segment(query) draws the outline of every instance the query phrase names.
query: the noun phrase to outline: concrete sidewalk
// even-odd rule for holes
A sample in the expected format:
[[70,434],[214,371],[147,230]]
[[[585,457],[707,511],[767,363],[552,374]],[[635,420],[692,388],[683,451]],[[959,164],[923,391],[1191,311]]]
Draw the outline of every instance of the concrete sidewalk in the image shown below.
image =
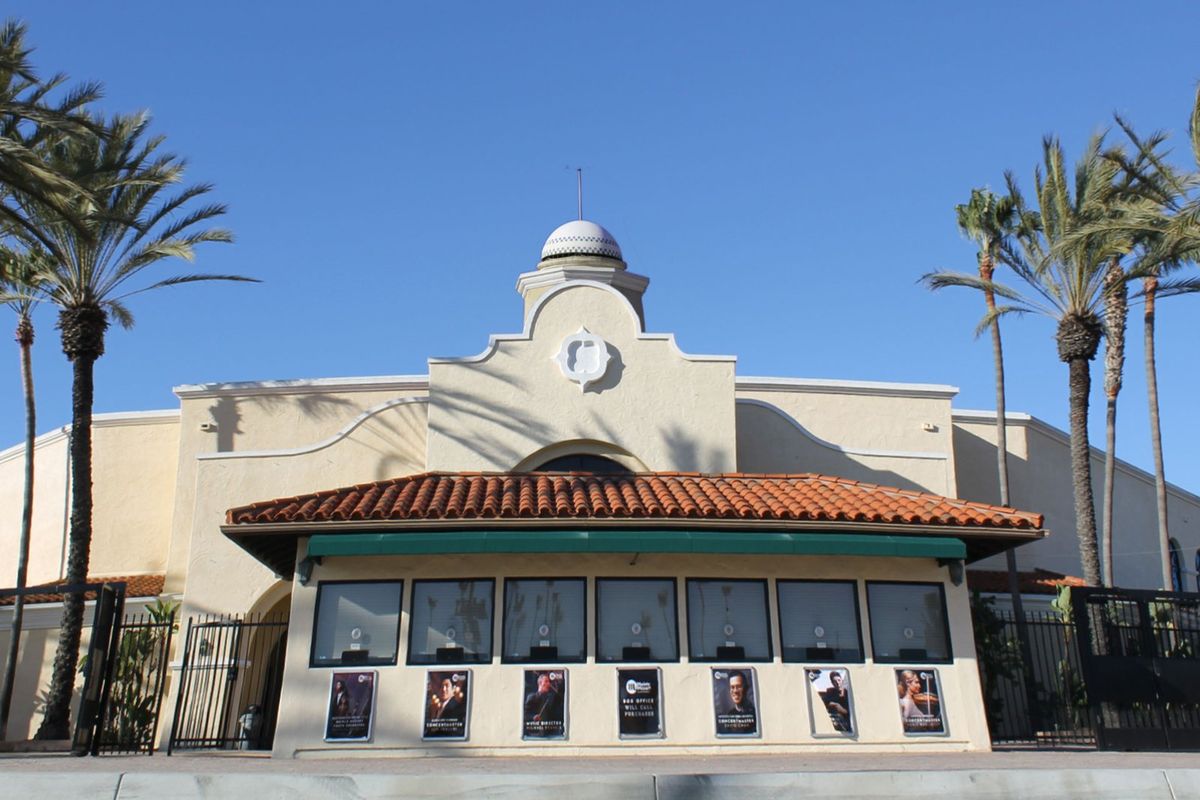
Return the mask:
[[458,757],[316,760],[281,760],[239,755],[74,758],[60,755],[0,757],[0,797],[103,798],[107,800],[248,797],[258,800],[299,797],[380,800],[387,798],[510,798],[565,797],[575,800],[692,800],[823,798],[893,800],[961,797],[1030,800],[1179,800],[1200,797],[1200,754],[1064,752],[1005,752],[973,754],[824,755],[807,757],[732,755],[717,757],[567,758],[511,759]]

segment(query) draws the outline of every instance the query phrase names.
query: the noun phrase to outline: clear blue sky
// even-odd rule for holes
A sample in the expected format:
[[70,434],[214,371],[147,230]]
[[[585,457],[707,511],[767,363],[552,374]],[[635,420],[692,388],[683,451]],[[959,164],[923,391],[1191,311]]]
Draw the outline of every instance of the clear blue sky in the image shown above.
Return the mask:
[[[173,385],[198,382],[424,373],[426,356],[475,354],[491,334],[520,328],[516,275],[533,267],[546,234],[575,213],[574,165],[585,168],[586,214],[615,233],[633,270],[649,275],[647,327],[676,333],[685,351],[737,354],[739,374],[946,383],[962,387],[956,407],[994,407],[989,344],[971,337],[982,302],[968,291],[931,294],[915,281],[934,268],[974,269],[974,250],[956,231],[953,209],[977,185],[999,186],[1009,167],[1029,186],[1044,133],[1061,134],[1071,156],[1120,109],[1142,130],[1172,129],[1184,159],[1186,120],[1200,71],[1200,5],[1181,3],[555,3],[79,2],[8,0],[2,14],[27,20],[39,70],[104,82],[106,111],[150,110],[172,149],[190,158],[190,179],[215,183],[239,242],[201,249],[199,269],[260,277],[262,285],[215,284],[168,289],[135,299],[136,329],[112,331],[96,372],[96,411],[171,408]],[[1198,298],[1179,298],[1161,306],[1159,363],[1168,478],[1200,492],[1200,432],[1196,424]],[[1007,324],[1009,406],[1066,427],[1066,367],[1056,360],[1050,323],[1033,318]],[[42,432],[69,421],[70,374],[48,309],[41,311],[35,364]],[[1139,466],[1150,467],[1139,321],[1133,321],[1118,452]],[[15,345],[0,373],[0,447],[20,442],[22,412]],[[1092,441],[1103,443],[1103,408],[1095,394]]]

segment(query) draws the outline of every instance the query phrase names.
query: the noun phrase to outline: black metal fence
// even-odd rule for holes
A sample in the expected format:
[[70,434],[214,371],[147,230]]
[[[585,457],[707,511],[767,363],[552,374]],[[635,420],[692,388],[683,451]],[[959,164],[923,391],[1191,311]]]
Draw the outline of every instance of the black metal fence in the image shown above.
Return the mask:
[[221,749],[266,750],[272,746],[282,679],[288,624],[287,619],[273,616],[250,615],[243,617],[222,615],[189,618],[168,753],[178,749]]
[[1174,750],[1200,750],[1200,594],[1091,588],[1076,590],[1072,598],[1072,612],[1079,636],[1092,720],[1101,749]]
[[115,632],[102,708],[97,723],[96,735],[91,748],[91,753],[153,753],[160,711],[165,687],[175,621],[175,610],[168,606],[161,606],[155,610],[139,614],[126,614]]
[[1029,644],[1030,662],[1022,658],[1017,622],[1011,610],[989,609],[984,620],[976,612],[976,637],[985,708],[994,745],[1020,745],[1052,748],[1071,747],[1094,747],[1096,742],[1089,715],[1088,701],[1082,678],[1082,666],[1074,626],[1053,612],[1026,612],[1025,629]]
[[976,598],[973,605],[977,653],[988,721],[994,745],[1145,750],[1200,750],[1200,594],[1078,587],[1059,599],[1053,612],[1027,612],[1023,627],[1008,610],[995,609],[991,601]]

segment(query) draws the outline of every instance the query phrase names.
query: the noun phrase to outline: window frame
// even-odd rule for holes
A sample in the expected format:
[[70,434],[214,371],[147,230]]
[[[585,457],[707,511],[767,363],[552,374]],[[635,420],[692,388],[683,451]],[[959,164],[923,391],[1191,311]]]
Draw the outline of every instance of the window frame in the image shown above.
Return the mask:
[[[496,588],[497,578],[493,576],[481,577],[433,578],[412,579],[412,588],[410,592],[410,609],[409,614],[408,649],[406,657],[405,665],[436,668],[440,666],[455,666],[488,665],[493,663],[495,656]],[[441,583],[485,582],[491,582],[491,604],[489,648],[485,659],[482,654],[477,659],[468,659],[464,648],[464,660],[448,661],[437,661],[435,652],[432,660],[414,661],[415,652],[412,645],[415,628],[414,624],[416,603],[415,596],[417,584]]]
[[[588,632],[589,606],[586,576],[555,576],[551,577],[531,576],[518,576],[510,578],[505,576],[502,597],[504,606],[501,612],[501,664],[582,664],[587,662],[589,637]],[[510,583],[522,581],[552,581],[582,581],[583,609],[583,652],[578,659],[570,659],[558,658],[552,661],[542,661],[509,656],[506,644],[508,613],[508,587]]]
[[[595,623],[592,640],[594,661],[597,665],[604,664],[647,664],[680,663],[682,655],[681,643],[679,633],[679,616],[678,579],[673,576],[666,577],[644,576],[596,576],[594,580],[595,604]],[[599,598],[600,584],[605,581],[648,582],[669,582],[674,600],[674,637],[676,652],[674,659],[665,659],[629,660],[623,659],[601,660],[599,636],[602,628],[601,617],[601,604]]]
[[[699,578],[687,577],[685,581],[685,597],[687,604],[687,620],[688,642],[687,651],[689,663],[735,664],[740,663],[770,663],[774,660],[772,619],[771,617],[769,579],[763,578]],[[691,600],[690,587],[693,582],[730,583],[761,583],[763,594],[762,598],[766,624],[767,653],[766,657],[745,657],[737,659],[723,659],[715,656],[710,658],[693,656],[691,616]]]
[[[317,582],[313,611],[313,624],[310,639],[309,668],[325,668],[351,666],[394,666],[399,663],[399,655],[401,644],[401,630],[403,626],[405,585],[406,581],[401,578],[384,578],[382,579],[345,580],[321,580]],[[369,658],[361,662],[348,664],[340,656],[339,659],[316,663],[316,649],[320,622],[321,600],[324,589],[328,586],[374,584],[399,583],[395,654],[389,659],[381,658],[375,659]]]
[[[872,662],[882,664],[954,664],[954,652],[944,583],[935,581],[866,580],[865,584],[872,651]],[[940,596],[942,617],[947,653],[945,658],[937,659],[927,657],[923,659],[915,658],[894,657],[880,658],[876,644],[876,628],[871,610],[871,598],[870,589],[871,585],[895,585],[937,587]]]
[[[781,579],[776,579],[776,603],[779,621],[780,655],[782,663],[804,663],[823,664],[846,663],[866,663],[866,651],[864,645],[859,583],[857,579]],[[837,657],[836,653],[831,659],[825,660],[805,658],[798,660],[788,658],[786,645],[784,641],[784,609],[780,589],[780,584],[842,584],[851,586],[854,603],[854,621],[859,655],[857,659]]]

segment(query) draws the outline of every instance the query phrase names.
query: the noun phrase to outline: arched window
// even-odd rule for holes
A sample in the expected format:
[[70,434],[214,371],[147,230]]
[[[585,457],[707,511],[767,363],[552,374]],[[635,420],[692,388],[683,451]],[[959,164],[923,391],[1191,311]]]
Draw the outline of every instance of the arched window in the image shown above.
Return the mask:
[[1172,591],[1183,591],[1183,579],[1182,556],[1180,545],[1174,538],[1169,540],[1169,561]]
[[554,458],[533,469],[534,472],[587,472],[603,474],[632,474],[631,470],[614,460],[603,456],[583,453],[562,456]]

